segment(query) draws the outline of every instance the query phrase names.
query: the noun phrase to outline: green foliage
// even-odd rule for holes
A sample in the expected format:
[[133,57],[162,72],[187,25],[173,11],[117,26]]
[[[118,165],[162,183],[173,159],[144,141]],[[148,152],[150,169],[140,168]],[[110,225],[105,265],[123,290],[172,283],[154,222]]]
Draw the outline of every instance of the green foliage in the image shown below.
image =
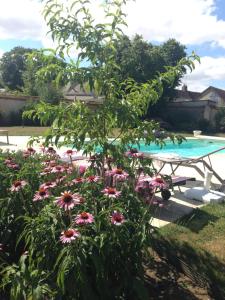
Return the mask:
[[204,119],[200,119],[198,122],[198,127],[196,127],[204,132],[209,132],[211,130],[211,126],[209,120],[202,118]]
[[[185,68],[194,69],[193,59],[197,59],[195,55],[182,59],[177,66],[164,67],[165,72],[160,74],[152,80],[144,83],[139,83],[132,79],[121,80],[118,71],[120,67],[117,61],[117,46],[119,41],[123,39],[122,28],[125,24],[122,8],[125,1],[106,1],[104,9],[107,22],[103,24],[96,24],[92,16],[88,1],[74,1],[73,7],[67,7],[66,3],[56,4],[52,1],[47,1],[45,9],[45,15],[53,37],[58,43],[57,53],[63,58],[63,53],[75,46],[79,51],[78,61],[67,63],[65,68],[58,70],[58,79],[70,82],[77,82],[83,85],[89,84],[90,89],[105,98],[103,104],[93,111],[83,103],[77,101],[69,105],[62,103],[57,107],[42,103],[33,111],[26,114],[35,118],[39,118],[44,125],[49,119],[53,124],[53,128],[50,132],[46,141],[52,141],[58,144],[60,137],[64,137],[64,144],[71,144],[78,149],[84,149],[86,153],[91,152],[99,145],[103,150],[103,157],[116,151],[122,154],[127,145],[143,140],[148,144],[155,139],[152,130],[158,126],[153,122],[142,122],[140,118],[145,115],[150,104],[156,103],[162,94],[164,85],[172,85],[183,73]],[[118,137],[120,142],[119,146],[108,141],[108,137],[114,128],[119,128],[120,132]],[[39,79],[44,81],[49,76],[48,69],[45,68],[39,71]],[[89,67],[83,67],[79,65],[82,60],[89,61]],[[90,142],[85,142],[86,137],[90,138]],[[143,136],[144,130],[147,134]]]
[[10,290],[9,295],[10,299],[15,300],[27,299],[36,300],[42,300],[46,296],[48,296],[48,299],[53,299],[54,293],[51,289],[46,282],[49,275],[44,272],[37,269],[32,269],[31,264],[27,263],[28,257],[26,253],[21,256],[18,265],[14,264],[6,267],[2,270],[1,274],[3,278],[1,287],[4,289],[10,286]]
[[[66,63],[61,60],[55,56],[53,52],[45,54],[45,51],[35,51],[30,54],[27,58],[25,71],[23,72],[24,88],[24,92],[29,95],[34,96],[39,96],[41,100],[52,103],[58,103],[62,98],[62,94],[61,89],[64,83],[61,79],[61,82],[58,81],[58,73],[61,69],[65,67]],[[44,70],[45,80],[41,82],[38,78],[42,76],[43,68]]]
[[[152,173],[149,159],[126,157],[120,166],[128,171],[131,179],[124,181],[115,181],[116,189],[121,191],[121,196],[117,198],[109,198],[102,193],[106,183],[110,179],[109,174],[99,178],[96,182],[87,180],[91,174],[100,174],[102,169],[100,160],[96,159],[86,171],[82,178],[83,183],[77,185],[71,181],[79,176],[77,168],[59,161],[56,154],[51,154],[47,151],[42,155],[34,153],[31,147],[28,151],[15,153],[0,153],[0,178],[1,182],[0,201],[0,238],[1,242],[0,261],[2,280],[0,284],[4,291],[3,295],[13,300],[26,299],[55,299],[53,296],[63,299],[121,299],[129,299],[134,296],[138,299],[143,299],[143,278],[144,274],[143,263],[148,257],[148,250],[151,234],[151,227],[149,223],[151,209],[134,190],[139,174],[135,171],[140,167],[148,173]],[[71,193],[82,196],[82,201],[70,210],[65,210],[56,205],[56,198],[68,189],[68,185]],[[60,233],[69,228],[76,228],[80,233],[80,237],[68,244],[62,244],[60,240]],[[36,193],[41,184],[50,181],[57,184],[49,190],[49,197],[35,202],[33,200]],[[91,213],[94,217],[94,222],[80,226],[75,224],[75,217],[82,212]],[[125,220],[119,227],[111,223],[111,217],[114,210],[124,214]],[[51,172],[43,174],[46,166],[52,169],[58,164],[65,169],[62,173]],[[26,185],[17,191],[10,190],[16,180],[26,181]]]
[[224,131],[225,129],[225,109],[223,108],[219,108],[218,112],[216,113],[215,118],[216,128],[221,131]]
[[[89,89],[104,98],[103,104],[93,109],[80,101],[55,105],[43,101],[23,115],[40,120],[42,124],[52,123],[43,145],[54,144],[58,146],[69,144],[86,154],[91,154],[88,167],[83,175],[72,163],[72,158],[68,159],[69,165],[60,163],[58,156],[46,150],[43,156],[28,152],[24,154],[10,154],[19,166],[14,172],[11,162],[4,161],[5,154],[1,156],[0,173],[3,188],[0,195],[2,199],[1,212],[1,239],[9,250],[9,255],[5,259],[7,265],[18,264],[22,250],[27,250],[29,254],[28,269],[32,271],[39,270],[34,288],[43,284],[55,293],[57,299],[79,300],[92,299],[146,299],[147,295],[144,288],[144,261],[149,260],[148,249],[151,239],[151,226],[149,222],[152,208],[150,204],[155,191],[147,187],[147,199],[139,191],[138,183],[141,175],[153,175],[155,171],[151,166],[151,160],[144,157],[134,149],[129,150],[134,145],[138,148],[141,142],[149,144],[154,141],[162,146],[168,134],[160,131],[159,125],[155,122],[141,121],[141,117],[145,115],[150,103],[155,103],[162,94],[164,84],[172,84],[183,72],[184,68],[194,69],[195,55],[181,60],[177,66],[166,67],[165,72],[160,74],[152,80],[144,83],[139,83],[132,79],[121,80],[117,71],[119,67],[116,61],[116,46],[122,35],[122,28],[125,24],[123,9],[126,0],[108,0],[104,2],[106,22],[97,24],[91,14],[90,0],[72,1],[72,6],[68,6],[70,2],[47,0],[44,14],[53,37],[58,43],[57,54],[65,61],[64,54],[74,46],[79,50],[78,60],[54,67],[45,66],[37,71],[37,81],[45,83],[57,75],[56,82],[69,82],[89,85]],[[44,180],[56,184],[45,199],[33,201],[36,192]],[[22,283],[13,284],[17,277],[5,272],[7,292],[23,285],[25,274],[21,275]],[[67,209],[68,198],[63,199],[64,207],[60,207],[58,197],[66,191],[74,196],[77,202]],[[87,224],[80,225],[75,221],[83,212],[92,214],[94,220]],[[17,192],[10,189],[15,179],[24,180],[29,183]],[[120,174],[125,170],[130,177],[126,180],[118,180],[111,174],[112,169]],[[112,141],[109,137],[115,128],[119,129],[118,135]],[[183,137],[170,135],[173,142],[181,142]],[[85,67],[80,66],[80,61],[88,61],[89,65]],[[112,216],[116,212],[120,216],[115,223]],[[43,172],[44,166],[50,167],[50,172]],[[79,175],[81,184],[74,181]],[[74,230],[78,230],[80,235],[76,236]],[[66,236],[68,243],[62,244]],[[46,194],[50,189],[46,189],[42,194]]]
[[[166,66],[176,66],[179,61],[186,56],[185,47],[174,39],[170,39],[161,45],[156,46],[144,40],[142,36],[137,35],[131,40],[126,36],[122,36],[118,41],[116,45],[117,51],[116,58],[116,62],[120,68],[117,72],[120,79],[124,80],[128,78],[132,78],[139,83],[147,82],[155,78],[159,72],[166,72]],[[156,103],[151,103],[147,113],[147,117],[153,117],[161,115],[165,107],[169,100],[173,99],[174,95],[174,88],[178,86],[181,78],[186,72],[184,67],[182,72],[171,82],[163,82],[163,91]]]
[[[116,45],[117,51],[116,58],[116,62],[120,68],[118,72],[120,77],[122,81],[128,78],[132,78],[139,83],[143,83],[153,79],[160,72],[166,71],[165,66],[175,66],[182,58],[186,56],[185,47],[177,42],[175,39],[171,39],[161,45],[157,46],[151,44],[144,40],[142,36],[136,35],[131,41],[128,36],[123,36],[118,41]],[[178,79],[176,83],[178,85]]]
[[22,89],[24,85],[22,74],[25,69],[25,65],[26,57],[27,54],[32,52],[34,50],[27,48],[20,47],[16,47],[9,51],[10,52],[5,52],[0,60],[0,75],[1,79],[0,80],[3,85],[7,88],[11,90],[17,90],[22,91]]

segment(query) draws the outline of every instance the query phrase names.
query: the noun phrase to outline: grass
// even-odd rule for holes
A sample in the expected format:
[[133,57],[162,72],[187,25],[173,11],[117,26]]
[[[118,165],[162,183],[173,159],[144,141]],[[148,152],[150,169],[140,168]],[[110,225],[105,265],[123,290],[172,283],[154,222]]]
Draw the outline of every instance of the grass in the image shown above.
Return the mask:
[[10,136],[42,136],[46,132],[49,127],[38,127],[24,126],[26,127],[18,126],[14,126],[10,127],[0,127],[0,130],[8,130]]
[[174,224],[170,224],[160,229],[157,236],[158,240],[154,247],[159,254],[178,268],[179,268],[190,276],[194,280],[209,286],[212,295],[216,295],[215,299],[225,299],[225,216],[225,204],[216,204],[212,205],[208,205],[200,209],[196,209],[189,215],[182,218]]
[[[43,127],[19,126],[12,126],[10,127],[0,127],[0,130],[8,130],[10,136],[32,136],[30,135],[38,136],[42,136],[46,131],[49,127]],[[180,134],[186,137],[193,137],[193,134],[189,132],[176,132],[176,134]],[[220,137],[225,137],[225,133],[218,133],[214,134],[210,134],[210,135]],[[112,134],[112,137],[118,136],[119,134],[119,130],[117,129],[115,129]]]

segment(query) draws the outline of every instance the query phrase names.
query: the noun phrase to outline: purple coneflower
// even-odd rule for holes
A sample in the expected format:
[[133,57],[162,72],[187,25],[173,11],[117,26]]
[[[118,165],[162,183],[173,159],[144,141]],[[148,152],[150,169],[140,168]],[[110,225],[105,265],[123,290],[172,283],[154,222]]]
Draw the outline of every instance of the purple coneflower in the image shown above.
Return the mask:
[[66,165],[64,165],[64,171],[68,174],[72,174],[73,170],[74,169],[70,166]]
[[81,177],[79,177],[72,180],[72,182],[76,184],[79,184],[84,182],[84,179]]
[[53,173],[63,173],[65,170],[64,166],[58,165],[57,165],[53,167],[52,172]]
[[81,212],[83,213],[78,214],[75,219],[75,223],[78,225],[80,225],[89,224],[94,222],[94,218],[92,214],[85,212]]
[[14,163],[9,163],[11,164],[7,164],[7,168],[8,167],[14,170],[19,170],[20,168],[18,164]]
[[92,175],[88,177],[87,176],[86,181],[90,183],[93,182],[98,182],[100,180],[100,176],[99,176]]
[[4,164],[6,164],[6,165],[14,163],[13,160],[14,159],[10,157],[4,160]]
[[82,165],[80,165],[79,168],[79,174],[82,175],[84,174],[87,168],[86,166]]
[[149,182],[150,186],[154,187],[154,188],[158,187],[162,189],[167,187],[167,185],[165,181],[161,178],[158,177],[154,179]]
[[27,185],[27,182],[23,180],[16,180],[18,181],[14,181],[12,187],[11,186],[10,191],[15,192],[19,191],[20,190],[26,185]]
[[48,150],[47,148],[46,153],[51,154],[56,154],[56,150],[52,147],[48,147]]
[[69,156],[70,157],[77,153],[77,151],[70,149],[67,150],[67,151],[62,154],[65,156]]
[[136,148],[132,148],[124,154],[126,154],[126,156],[136,158],[142,158],[143,157],[143,153],[139,152]]
[[74,206],[81,203],[81,199],[80,201],[81,196],[78,194],[73,194],[69,191],[65,191],[64,193],[61,193],[61,196],[56,198],[56,200],[54,201],[59,207],[64,208],[65,212],[67,210],[71,210]]
[[81,235],[80,234],[77,230],[71,229],[67,229],[69,230],[66,230],[62,232],[61,233],[60,241],[63,243],[70,243]]
[[116,188],[110,187],[105,188],[102,192],[102,194],[103,192],[105,196],[112,198],[116,198],[120,196],[121,192],[122,191],[117,191]]
[[119,213],[121,212],[115,211],[114,211],[111,216],[111,223],[115,225],[122,225],[120,224],[124,223],[125,219],[123,215],[124,214]]
[[126,180],[129,175],[129,174],[122,169],[120,168],[116,168],[118,169],[113,169],[111,172],[112,175],[114,176],[112,177],[119,181],[123,181]]
[[40,188],[35,194],[33,200],[34,201],[40,201],[45,199],[49,197],[50,195],[47,189],[43,188]]
[[57,185],[62,183],[67,177],[64,175],[65,176],[61,175],[57,177],[55,181]]
[[52,172],[52,168],[51,167],[48,167],[44,168],[43,172],[40,173],[40,175],[47,175],[51,173]]
[[49,189],[50,188],[54,188],[56,185],[56,183],[51,181],[47,181],[49,182],[46,182],[40,185],[40,188]]

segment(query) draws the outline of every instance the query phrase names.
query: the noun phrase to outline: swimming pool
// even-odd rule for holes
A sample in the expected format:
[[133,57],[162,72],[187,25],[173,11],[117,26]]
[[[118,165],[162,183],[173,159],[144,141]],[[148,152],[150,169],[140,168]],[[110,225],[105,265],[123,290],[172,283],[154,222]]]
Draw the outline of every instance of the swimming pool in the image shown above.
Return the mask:
[[[178,144],[174,144],[170,141],[166,141],[166,146],[164,146],[161,150],[160,146],[153,144],[147,146],[145,145],[141,145],[140,150],[140,151],[159,154],[164,153],[171,153],[179,155],[179,156],[190,157],[202,156],[208,153],[216,150],[222,147],[225,147],[225,140],[202,139],[188,139],[185,141],[183,141],[183,143],[179,145]],[[225,153],[225,150],[222,151],[218,153]]]

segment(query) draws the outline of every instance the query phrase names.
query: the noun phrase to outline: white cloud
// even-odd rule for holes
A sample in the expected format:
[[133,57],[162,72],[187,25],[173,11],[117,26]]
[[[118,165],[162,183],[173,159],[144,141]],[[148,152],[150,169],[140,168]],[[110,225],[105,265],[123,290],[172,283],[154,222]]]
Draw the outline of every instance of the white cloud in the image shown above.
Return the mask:
[[9,39],[30,39],[39,40],[42,38],[43,26],[44,22],[40,12],[41,12],[41,4],[34,0],[1,0],[0,21],[0,40]]
[[211,42],[225,48],[225,20],[219,20],[215,14],[214,16],[215,6],[215,0],[168,0],[170,1],[162,0],[138,0],[135,2],[131,1],[126,8],[128,16],[127,18],[128,24],[127,34],[131,35],[138,33],[142,34],[145,39],[157,41],[161,42],[166,40],[171,37],[175,38],[182,43],[186,45],[195,44],[201,44],[205,42]]
[[[145,40],[162,42],[170,38],[174,38],[186,45],[200,45],[206,42],[210,43],[212,48],[220,46],[225,48],[225,21],[218,18],[215,13],[216,0],[138,0],[128,2],[126,8],[128,28],[124,31],[131,36],[136,33],[144,35]],[[0,40],[7,39],[27,39],[40,40],[44,48],[55,48],[56,44],[52,42],[50,35],[46,36],[47,28],[41,14],[42,4],[37,0],[0,0],[1,4],[0,17]],[[190,89],[197,90],[202,90],[212,84],[213,80],[225,80],[225,57],[214,58],[206,56],[201,59],[202,62],[200,66],[196,66],[196,70],[190,75],[185,76],[184,81],[189,85]],[[93,13],[97,20],[102,21],[103,17],[98,5],[101,0],[92,0]]]
[[[182,81],[186,84],[188,85],[188,89],[194,91],[202,91],[206,88],[213,84],[214,81],[224,81],[225,83],[225,57],[220,57],[216,58],[207,56],[205,56],[201,58],[201,64],[196,63],[196,67],[194,71],[190,74],[190,73],[185,76]],[[224,87],[225,89],[225,85],[224,83]]]
[[[215,0],[138,0],[128,2],[126,7],[128,28],[124,31],[130,35],[137,33],[142,34],[145,39],[162,42],[172,37],[187,45],[194,44],[200,44],[206,42],[210,42],[215,45],[219,45],[225,48],[225,20],[219,20],[215,14]],[[42,4],[37,0],[1,0],[0,21],[0,39],[13,38],[18,38],[22,39],[29,38],[40,40],[47,44],[45,34],[43,17],[41,16]],[[102,15],[98,5],[101,0],[92,0],[94,14],[97,19],[102,19]]]

